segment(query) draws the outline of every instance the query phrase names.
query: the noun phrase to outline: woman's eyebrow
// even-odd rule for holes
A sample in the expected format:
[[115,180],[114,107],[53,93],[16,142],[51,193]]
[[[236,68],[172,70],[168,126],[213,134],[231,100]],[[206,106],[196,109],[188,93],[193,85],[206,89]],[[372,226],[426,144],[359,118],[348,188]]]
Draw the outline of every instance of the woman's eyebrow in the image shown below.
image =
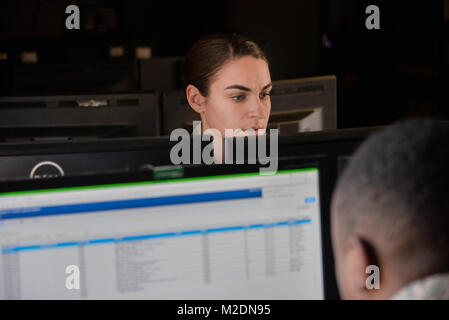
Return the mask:
[[[250,92],[251,90],[252,89],[239,85],[232,85],[227,87],[226,86],[225,90],[232,89],[240,89],[238,90],[246,91]],[[265,90],[273,85],[272,84],[271,82],[269,83],[262,88],[262,90]]]
[[262,91],[267,89],[268,88],[272,86],[272,82],[269,83],[262,88]]
[[226,86],[225,90],[232,89],[238,89],[243,91],[247,91],[249,92],[252,90],[248,88],[240,85],[232,85],[227,87]]

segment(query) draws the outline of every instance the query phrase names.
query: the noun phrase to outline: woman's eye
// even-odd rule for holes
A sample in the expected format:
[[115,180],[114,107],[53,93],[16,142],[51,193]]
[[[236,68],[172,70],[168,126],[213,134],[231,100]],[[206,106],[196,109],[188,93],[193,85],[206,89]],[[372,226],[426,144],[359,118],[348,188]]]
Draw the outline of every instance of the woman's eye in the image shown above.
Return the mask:
[[271,92],[265,92],[261,94],[260,97],[262,99],[264,99],[271,95]]
[[240,95],[236,96],[234,96],[231,98],[238,102],[242,101],[244,99],[244,95]]

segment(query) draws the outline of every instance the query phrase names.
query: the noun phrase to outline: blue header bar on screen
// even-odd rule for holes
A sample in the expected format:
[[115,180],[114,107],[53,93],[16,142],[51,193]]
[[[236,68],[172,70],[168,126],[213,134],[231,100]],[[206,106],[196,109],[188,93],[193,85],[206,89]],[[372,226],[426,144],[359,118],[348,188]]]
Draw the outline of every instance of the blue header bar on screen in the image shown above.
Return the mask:
[[35,207],[17,208],[0,210],[0,220],[35,217],[42,216],[70,214],[104,211],[128,209],[161,206],[187,204],[218,201],[257,198],[262,198],[262,188],[254,188],[252,189],[246,189],[215,192],[179,195],[133,199],[83,203],[62,205]]

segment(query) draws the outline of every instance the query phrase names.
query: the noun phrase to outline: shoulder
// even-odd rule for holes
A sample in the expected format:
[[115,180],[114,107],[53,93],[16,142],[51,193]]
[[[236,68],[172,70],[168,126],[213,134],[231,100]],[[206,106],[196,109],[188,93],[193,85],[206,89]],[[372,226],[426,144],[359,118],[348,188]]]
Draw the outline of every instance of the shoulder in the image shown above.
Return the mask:
[[444,274],[438,274],[427,277],[414,281],[398,291],[391,299],[394,300],[449,300],[449,272]]

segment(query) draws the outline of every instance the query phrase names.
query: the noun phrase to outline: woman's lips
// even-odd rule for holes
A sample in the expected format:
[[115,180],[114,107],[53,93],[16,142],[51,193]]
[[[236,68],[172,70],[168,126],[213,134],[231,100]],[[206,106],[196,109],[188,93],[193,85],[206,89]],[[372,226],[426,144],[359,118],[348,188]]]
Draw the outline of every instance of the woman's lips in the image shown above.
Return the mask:
[[261,135],[265,134],[266,129],[257,127],[249,127],[251,128],[243,129],[245,130],[239,129],[235,130],[233,136],[236,137],[246,136]]

